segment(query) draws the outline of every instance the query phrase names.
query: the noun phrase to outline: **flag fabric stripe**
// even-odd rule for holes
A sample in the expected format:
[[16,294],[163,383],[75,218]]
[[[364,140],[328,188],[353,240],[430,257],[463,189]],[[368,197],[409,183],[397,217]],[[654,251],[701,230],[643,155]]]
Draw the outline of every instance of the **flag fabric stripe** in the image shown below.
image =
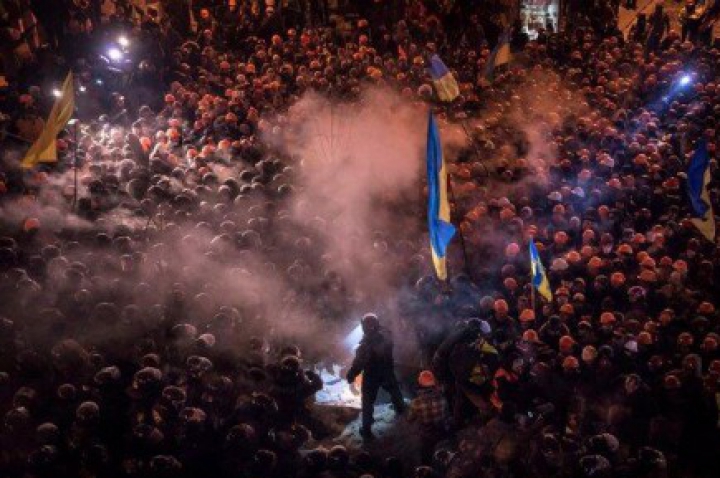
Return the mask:
[[532,286],[548,301],[552,301],[552,293],[549,282],[533,239],[531,239],[529,245],[529,250],[531,266],[532,280]]
[[31,168],[40,163],[48,163],[57,162],[56,138],[71,118],[74,111],[74,81],[72,71],[67,76],[63,83],[61,91],[61,95],[55,102],[48,117],[42,132],[35,142],[28,151],[22,161],[22,167],[27,168]]
[[704,202],[702,196],[705,178],[705,174],[709,164],[709,157],[706,147],[705,142],[701,140],[698,144],[691,160],[687,175],[688,190],[691,203],[695,214],[699,217],[703,217],[709,208],[709,204]]
[[458,97],[460,93],[458,84],[451,72],[437,54],[431,56],[429,70],[438,96],[441,101],[448,102],[452,102]]
[[510,46],[507,39],[500,44],[500,49],[499,49],[495,58],[494,66],[497,67],[506,64],[510,62]]
[[437,54],[436,54],[431,57],[430,62],[430,69],[431,75],[435,81],[436,80],[450,73],[447,67]]
[[506,30],[499,39],[498,43],[488,58],[484,71],[484,77],[488,82],[493,80],[495,68],[511,62],[510,37],[510,30]]
[[693,216],[690,220],[695,226],[708,240],[715,241],[716,228],[714,216],[714,212],[712,208],[708,191],[708,186],[711,179],[709,154],[707,148],[707,144],[705,140],[700,140],[693,155],[687,174],[688,195],[691,203]]
[[447,194],[447,176],[438,129],[431,111],[429,115],[427,142],[427,152],[426,156],[428,180],[428,225],[432,257],[437,276],[441,280],[447,280],[446,256],[447,248],[455,233],[455,228],[450,221],[450,207]]

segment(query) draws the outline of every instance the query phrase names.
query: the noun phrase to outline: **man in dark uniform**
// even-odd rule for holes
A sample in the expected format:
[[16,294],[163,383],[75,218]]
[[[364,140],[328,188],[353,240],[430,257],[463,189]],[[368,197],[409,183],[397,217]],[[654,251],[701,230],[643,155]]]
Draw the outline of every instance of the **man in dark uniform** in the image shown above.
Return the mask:
[[393,344],[389,332],[381,327],[378,318],[375,314],[369,313],[362,318],[361,324],[364,336],[357,349],[355,358],[351,367],[347,374],[348,383],[353,383],[359,374],[363,373],[362,384],[362,422],[361,435],[366,441],[373,440],[372,429],[374,405],[380,386],[390,394],[396,414],[404,413],[405,405],[394,371]]

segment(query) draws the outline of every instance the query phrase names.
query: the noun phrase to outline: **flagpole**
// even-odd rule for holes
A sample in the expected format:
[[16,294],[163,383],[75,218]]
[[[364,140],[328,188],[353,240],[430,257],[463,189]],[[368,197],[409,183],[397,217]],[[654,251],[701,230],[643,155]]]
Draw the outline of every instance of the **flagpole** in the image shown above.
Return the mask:
[[77,141],[77,131],[75,134],[75,141],[73,158],[74,174],[74,191],[73,206],[73,210],[75,210],[77,205],[78,191],[78,161],[77,152],[78,148]]
[[72,206],[72,210],[75,211],[77,206],[78,192],[78,139],[79,121],[76,119],[72,119],[68,124],[72,129],[74,138],[73,151],[73,159],[74,181],[73,201]]
[[[462,220],[456,217],[458,220],[458,224],[457,229],[459,236],[464,259],[465,271],[469,278],[474,281],[473,275],[469,266],[469,262],[468,257],[465,239],[461,226]],[[456,211],[457,209],[457,201],[455,197],[454,190],[452,184],[452,175],[448,173],[447,176],[447,184],[450,195],[452,202],[455,206]],[[451,209],[451,217],[452,215],[452,207]]]
[[530,284],[531,288],[531,308],[533,312],[536,316],[536,320],[537,320],[536,307],[536,291],[532,281],[533,276],[532,275],[532,270],[530,274],[531,276]]
[[[458,223],[457,229],[463,254],[465,272],[473,282],[474,278],[470,268],[465,238],[461,226],[462,222],[462,218],[458,218],[456,213],[457,225]],[[447,182],[448,190],[452,202],[455,206],[456,212],[458,209],[458,202],[457,202],[453,187],[452,175],[448,170],[447,177]],[[449,119],[450,116],[450,104],[445,105],[445,113]],[[452,217],[452,207],[451,209],[451,219]]]
[[465,134],[472,145],[478,160],[484,171],[487,178],[489,178],[490,174],[488,169],[486,165],[481,161],[481,156],[479,148],[475,140],[470,133],[467,124],[467,119],[461,120],[461,125]]
[[530,270],[531,304],[531,309],[535,315],[537,320],[536,306],[537,302],[536,295],[536,287],[534,283],[535,272],[534,268],[536,267],[534,260],[540,261],[538,254],[536,258],[533,252],[535,249],[534,237],[532,234],[529,238],[530,254],[530,259],[531,265]]

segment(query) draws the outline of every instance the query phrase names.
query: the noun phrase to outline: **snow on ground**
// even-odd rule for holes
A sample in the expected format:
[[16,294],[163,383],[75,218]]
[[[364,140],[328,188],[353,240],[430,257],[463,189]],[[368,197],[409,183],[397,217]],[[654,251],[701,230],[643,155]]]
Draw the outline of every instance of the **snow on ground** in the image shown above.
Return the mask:
[[415,427],[403,417],[398,417],[390,403],[376,405],[374,411],[375,420],[372,429],[376,439],[368,444],[364,444],[360,435],[361,416],[349,423],[335,441],[352,450],[364,448],[384,457],[395,456],[401,459],[405,464],[412,464],[417,463],[419,459],[418,452],[419,448],[418,433]]
[[332,372],[325,369],[315,370],[320,376],[323,382],[323,389],[316,394],[315,399],[316,403],[320,405],[329,405],[345,407],[357,409],[361,409],[361,398],[359,390],[351,388],[341,373],[341,366],[337,365],[332,365]]
[[330,436],[316,444],[330,447],[336,444],[342,444],[351,450],[366,449],[371,450],[381,456],[397,456],[407,463],[415,463],[418,459],[417,452],[419,444],[417,439],[418,433],[414,426],[408,422],[404,416],[398,417],[389,401],[389,397],[381,390],[373,412],[375,421],[372,427],[376,440],[368,444],[364,444],[359,432],[361,425],[361,398],[359,390],[361,385],[351,386],[346,382],[341,365],[332,365],[332,370],[322,369],[315,370],[323,380],[324,388],[315,395],[314,413],[327,429]]
[[[396,423],[395,412],[390,404],[376,405],[374,414],[375,422],[373,425],[373,432],[379,442],[392,433],[392,430]],[[358,447],[362,445],[362,440],[360,436],[361,417],[358,417],[357,419],[349,423],[339,437],[338,440],[347,446],[353,446]]]

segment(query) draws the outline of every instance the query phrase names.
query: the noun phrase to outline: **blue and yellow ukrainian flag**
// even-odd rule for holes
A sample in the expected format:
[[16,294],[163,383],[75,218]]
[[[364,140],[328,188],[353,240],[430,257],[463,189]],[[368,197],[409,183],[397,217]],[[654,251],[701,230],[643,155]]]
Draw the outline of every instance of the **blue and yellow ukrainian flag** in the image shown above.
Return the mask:
[[427,143],[428,203],[428,225],[432,257],[437,276],[441,280],[447,280],[446,255],[448,246],[454,235],[456,230],[450,221],[450,207],[447,194],[447,174],[445,166],[439,132],[431,111],[429,115]]
[[487,61],[484,71],[484,78],[488,81],[492,81],[494,77],[494,73],[496,68],[509,63],[512,58],[510,46],[511,36],[511,29],[506,29],[500,37],[498,43],[492,52]]
[[458,97],[460,93],[458,84],[453,75],[437,54],[431,56],[429,70],[439,99],[444,102],[452,102]]
[[551,288],[537,249],[533,239],[531,237],[529,245],[529,250],[531,266],[532,281],[532,285],[549,303],[553,299]]
[[64,129],[74,112],[74,82],[73,73],[69,72],[64,82],[60,91],[60,95],[56,100],[46,121],[43,130],[26,154],[21,163],[23,168],[31,168],[40,163],[52,163],[57,162],[56,140],[59,133]]
[[703,139],[698,142],[687,173],[687,180],[688,192],[692,207],[693,216],[691,220],[698,230],[709,240],[714,242],[716,230],[714,215],[709,196],[708,189],[708,185],[711,179],[710,166],[710,160],[706,141]]

